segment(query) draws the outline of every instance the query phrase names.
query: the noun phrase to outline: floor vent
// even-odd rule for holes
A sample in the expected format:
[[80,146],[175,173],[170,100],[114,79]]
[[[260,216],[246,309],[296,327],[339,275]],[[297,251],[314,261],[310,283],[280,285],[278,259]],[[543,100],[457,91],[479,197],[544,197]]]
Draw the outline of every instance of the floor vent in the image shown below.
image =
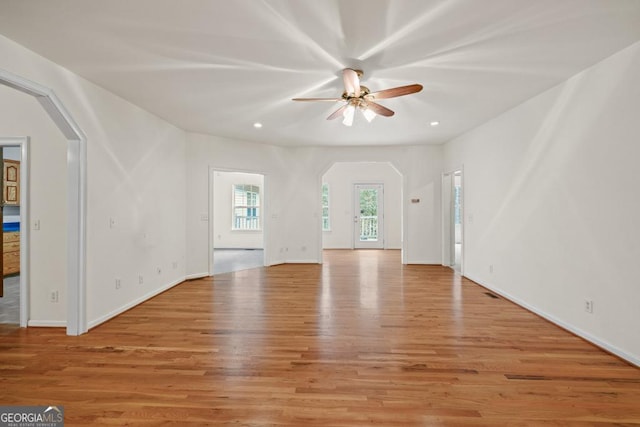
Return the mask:
[[499,297],[498,296],[494,294],[489,292],[485,292],[486,295],[490,297],[495,299],[499,299]]

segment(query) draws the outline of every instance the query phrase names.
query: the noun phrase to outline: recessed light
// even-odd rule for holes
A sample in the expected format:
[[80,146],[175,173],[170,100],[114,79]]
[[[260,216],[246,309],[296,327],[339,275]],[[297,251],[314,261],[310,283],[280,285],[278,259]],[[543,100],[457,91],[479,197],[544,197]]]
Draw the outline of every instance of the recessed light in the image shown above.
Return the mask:
[[256,128],[262,128],[263,124],[262,126],[262,123],[257,122],[252,125]]
[[430,124],[430,126],[434,127],[439,125],[441,123],[438,121],[431,121]]

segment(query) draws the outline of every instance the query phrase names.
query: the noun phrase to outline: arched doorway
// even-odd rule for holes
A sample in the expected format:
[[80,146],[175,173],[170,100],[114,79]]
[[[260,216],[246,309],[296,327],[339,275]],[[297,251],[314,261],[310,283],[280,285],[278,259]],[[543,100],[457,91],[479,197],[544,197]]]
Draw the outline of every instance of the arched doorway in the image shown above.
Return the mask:
[[68,335],[79,335],[87,331],[86,310],[86,266],[85,262],[86,248],[86,137],[64,106],[51,89],[4,70],[0,70],[0,83],[34,97],[40,104],[67,140],[67,246],[67,312],[66,327]]

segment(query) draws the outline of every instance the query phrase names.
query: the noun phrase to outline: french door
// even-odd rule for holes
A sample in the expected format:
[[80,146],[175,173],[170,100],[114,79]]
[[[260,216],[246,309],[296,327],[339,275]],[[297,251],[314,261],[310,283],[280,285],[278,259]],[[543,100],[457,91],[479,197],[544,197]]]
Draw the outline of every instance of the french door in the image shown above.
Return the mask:
[[354,184],[354,227],[353,232],[355,249],[370,248],[384,248],[384,243],[383,186],[382,184]]

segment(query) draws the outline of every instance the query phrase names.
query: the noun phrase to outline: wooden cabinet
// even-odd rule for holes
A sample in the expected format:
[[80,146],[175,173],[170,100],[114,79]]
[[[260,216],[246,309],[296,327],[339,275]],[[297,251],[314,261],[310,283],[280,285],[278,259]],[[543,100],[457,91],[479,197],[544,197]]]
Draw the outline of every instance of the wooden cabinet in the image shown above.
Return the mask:
[[14,160],[4,159],[3,178],[4,185],[3,192],[5,206],[11,205],[12,206],[16,206],[20,205],[20,162]]
[[3,276],[18,273],[20,270],[20,232],[5,232],[3,235]]

